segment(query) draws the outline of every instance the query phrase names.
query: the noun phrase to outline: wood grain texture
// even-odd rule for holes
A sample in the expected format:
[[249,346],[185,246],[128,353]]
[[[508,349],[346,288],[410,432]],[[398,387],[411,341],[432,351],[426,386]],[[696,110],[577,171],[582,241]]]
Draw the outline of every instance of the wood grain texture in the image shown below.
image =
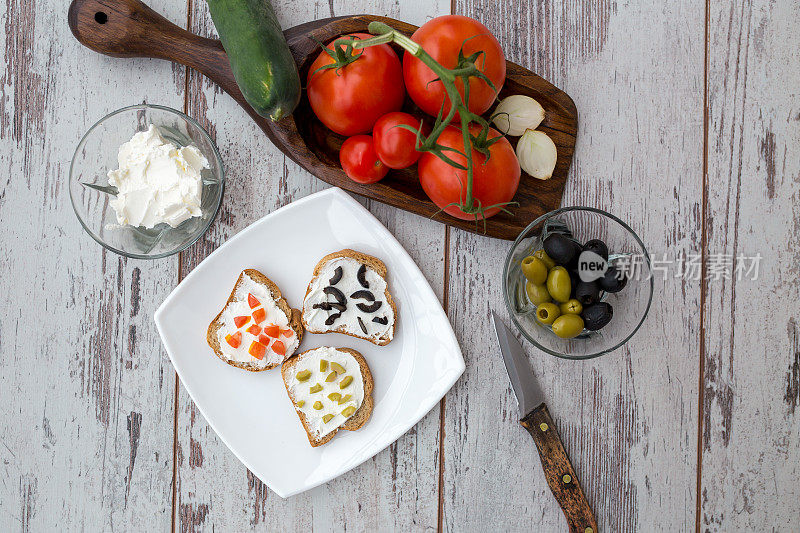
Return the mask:
[[[0,399],[0,531],[47,531],[170,528],[171,451],[174,374],[156,332],[151,313],[176,283],[175,259],[153,262],[126,260],[103,250],[82,230],[70,206],[68,179],[70,159],[81,136],[96,120],[119,107],[144,101],[180,107],[183,84],[168,65],[153,62],[119,63],[90,52],[76,42],[69,32],[65,2],[53,0],[9,0],[0,7],[5,23],[0,30],[6,66],[0,75],[0,226],[0,247],[4,252],[0,264]],[[178,20],[186,16],[183,4],[160,0],[153,4]]]
[[[181,387],[178,404],[176,530],[215,529],[240,530],[254,528],[274,531],[313,530],[431,530],[436,528],[439,415],[437,408],[394,444],[353,471],[321,487],[282,501],[238,461],[211,429]],[[234,101],[205,78],[191,71],[188,80],[188,112],[210,127],[226,162],[227,182],[222,210],[210,232],[196,245],[183,254],[181,272],[185,274],[226,239],[272,210],[324,187],[323,183],[310,175],[276,149]],[[421,217],[362,199],[410,252],[440,296],[443,285],[444,226]],[[299,4],[287,1],[273,3],[284,28],[313,19],[364,11],[421,22],[437,13],[436,3],[408,3],[400,6],[386,2],[332,3]],[[204,2],[192,2],[191,31],[210,37],[215,33]]]
[[[800,4],[787,1],[710,1],[708,72],[708,173],[706,183],[707,281],[704,313],[705,349],[702,413],[701,482],[699,529],[714,531],[754,530],[797,531],[800,525],[800,319],[796,304],[800,288],[800,111],[798,55],[800,37],[795,28],[800,16]],[[763,255],[757,280],[715,277],[716,265],[730,254],[735,266],[737,256]]]
[[[605,208],[631,224],[654,254],[692,252],[700,238],[702,154],[703,5],[693,2],[497,2],[457,1],[455,11],[478,18],[497,34],[512,61],[519,62],[565,89],[576,102],[581,123],[575,157],[563,204]],[[626,347],[595,360],[580,362],[561,361],[528,346],[532,365],[546,393],[548,405],[602,531],[685,530],[694,528],[699,335],[699,283],[660,276],[655,281],[655,298],[647,322]],[[516,404],[488,319],[491,308],[503,312],[500,275],[509,244],[453,231],[450,250],[450,316],[468,363],[466,372],[447,399],[444,451],[444,525],[446,530],[563,530],[565,521],[541,474],[521,467],[539,460],[527,434],[517,424]]]

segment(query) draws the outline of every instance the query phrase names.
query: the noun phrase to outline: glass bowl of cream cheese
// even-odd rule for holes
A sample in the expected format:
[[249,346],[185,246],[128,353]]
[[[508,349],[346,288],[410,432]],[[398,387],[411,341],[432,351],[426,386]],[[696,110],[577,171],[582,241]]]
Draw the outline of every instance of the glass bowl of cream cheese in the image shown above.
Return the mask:
[[70,170],[70,195],[73,207],[82,225],[92,238],[111,251],[131,258],[154,259],[169,256],[190,246],[204,234],[212,223],[221,204],[224,186],[224,171],[222,161],[215,143],[197,121],[178,111],[167,107],[143,104],[123,108],[109,114],[92,126],[79,143],[72,160]]

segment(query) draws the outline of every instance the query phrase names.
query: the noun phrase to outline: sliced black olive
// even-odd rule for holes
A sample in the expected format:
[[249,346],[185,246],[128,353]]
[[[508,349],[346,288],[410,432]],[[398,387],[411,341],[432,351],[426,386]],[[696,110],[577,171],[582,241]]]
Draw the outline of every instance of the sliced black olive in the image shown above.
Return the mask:
[[366,327],[361,318],[362,317],[358,317],[358,322],[364,334],[367,335],[368,333]]
[[355,304],[357,308],[366,313],[372,313],[376,311],[381,307],[382,303],[381,301],[377,301],[369,305],[362,303]]
[[323,303],[314,304],[311,308],[317,308],[328,311],[335,309],[341,312],[345,311],[346,307],[345,305],[333,302],[321,302]]
[[335,285],[342,279],[343,275],[343,270],[341,266],[340,266],[335,269],[335,271],[333,277],[331,277],[329,281],[329,285]]
[[575,298],[580,301],[583,306],[588,306],[597,302],[599,297],[599,288],[596,282],[585,282],[581,281],[575,289]]
[[325,322],[325,325],[332,325],[341,315],[341,313],[337,313],[329,316]]
[[366,265],[362,264],[357,272],[357,279],[361,286],[365,288],[369,288],[369,284],[366,279],[366,275],[367,269]]
[[611,305],[606,302],[599,302],[584,308],[584,309],[581,315],[584,320],[584,326],[587,330],[596,331],[602,328],[609,323],[613,316],[613,309]]
[[624,273],[611,265],[606,271],[603,277],[598,281],[600,288],[609,293],[615,293],[620,291],[627,285],[627,278]]
[[581,250],[581,246],[575,241],[561,234],[551,234],[544,240],[543,247],[548,256],[559,265],[566,266],[578,255]]
[[376,317],[372,319],[372,322],[378,323],[379,324],[384,325],[388,324],[388,318],[386,317]]
[[344,294],[338,289],[334,287],[330,286],[323,289],[323,291],[325,294],[333,296],[337,301],[338,303],[343,305],[346,304],[346,298]]
[[356,299],[365,299],[371,302],[375,301],[375,297],[370,291],[364,290],[360,290],[351,294],[349,298]]
[[583,247],[583,251],[590,251],[600,256],[605,260],[608,260],[608,249],[606,244],[602,240],[598,239],[593,239],[586,242]]

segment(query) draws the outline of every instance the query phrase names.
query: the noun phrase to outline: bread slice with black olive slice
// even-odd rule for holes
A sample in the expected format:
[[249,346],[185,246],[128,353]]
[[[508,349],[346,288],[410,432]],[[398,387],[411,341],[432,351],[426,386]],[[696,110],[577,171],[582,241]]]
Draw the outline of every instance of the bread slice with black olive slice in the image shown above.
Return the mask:
[[355,431],[364,426],[371,416],[374,403],[372,395],[374,384],[370,370],[365,359],[358,351],[348,348],[319,347],[305,351],[290,358],[282,365],[281,372],[286,390],[310,442],[314,448],[330,441],[340,429]]
[[372,256],[349,249],[345,249],[327,255],[321,259],[315,268],[304,298],[302,320],[304,328],[310,333],[341,333],[366,340],[380,346],[388,344],[394,337],[397,319],[397,308],[389,289],[386,266],[382,261]]
[[[235,367],[254,372],[266,370],[276,367],[293,354],[299,346],[304,332],[299,310],[293,309],[283,297],[279,288],[272,280],[256,269],[245,269],[239,276],[223,308],[210,324],[207,331],[207,342],[217,356],[223,361]],[[263,345],[263,354],[259,355],[262,348],[252,344]],[[244,323],[240,325],[236,324],[236,319]]]

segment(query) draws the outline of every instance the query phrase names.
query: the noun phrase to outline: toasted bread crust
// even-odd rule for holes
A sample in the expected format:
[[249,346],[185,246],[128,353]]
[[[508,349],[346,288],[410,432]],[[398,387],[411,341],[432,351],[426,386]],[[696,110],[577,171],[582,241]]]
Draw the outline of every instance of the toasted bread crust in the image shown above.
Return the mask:
[[298,337],[298,342],[302,341],[304,330],[299,310],[291,308],[287,301],[283,298],[280,290],[276,284],[261,272],[255,269],[245,269],[238,277],[228,298],[219,313],[210,324],[207,333],[207,342],[217,356],[229,365],[248,371],[257,372],[271,369],[281,364],[268,364],[262,367],[252,363],[227,360],[221,350],[217,336],[217,332],[222,325],[222,317],[225,307],[234,299],[237,288],[242,282],[244,274],[248,276],[256,282],[267,287],[278,308],[283,311],[289,320],[289,326]]
[[[306,416],[302,411],[295,409],[312,447],[318,447],[328,442],[337,434],[340,429],[354,431],[363,427],[370,418],[374,405],[372,394],[374,383],[372,375],[365,359],[358,351],[349,348],[331,347],[333,349],[351,354],[359,364],[364,388],[364,398],[361,406],[347,421],[338,428],[319,439],[315,439],[309,431]],[[296,399],[291,395],[288,373],[291,368],[300,361],[303,355],[318,348],[313,348],[297,354],[285,360],[281,368],[283,382],[292,404],[296,406]]]
[[344,249],[339,251],[331,253],[325,256],[318,262],[313,271],[312,278],[307,287],[303,303],[303,314],[305,311],[305,301],[311,289],[312,285],[319,275],[327,262],[340,257],[348,257],[368,266],[377,272],[387,283],[385,294],[386,302],[391,306],[395,319],[391,329],[391,338],[380,338],[376,339],[351,333],[344,330],[342,325],[336,328],[315,330],[311,329],[301,314],[302,324],[306,331],[317,334],[332,333],[339,333],[371,342],[379,346],[386,346],[394,337],[398,319],[398,314],[396,305],[389,290],[389,285],[387,276],[388,272],[387,268],[381,260],[375,257],[350,249]]

